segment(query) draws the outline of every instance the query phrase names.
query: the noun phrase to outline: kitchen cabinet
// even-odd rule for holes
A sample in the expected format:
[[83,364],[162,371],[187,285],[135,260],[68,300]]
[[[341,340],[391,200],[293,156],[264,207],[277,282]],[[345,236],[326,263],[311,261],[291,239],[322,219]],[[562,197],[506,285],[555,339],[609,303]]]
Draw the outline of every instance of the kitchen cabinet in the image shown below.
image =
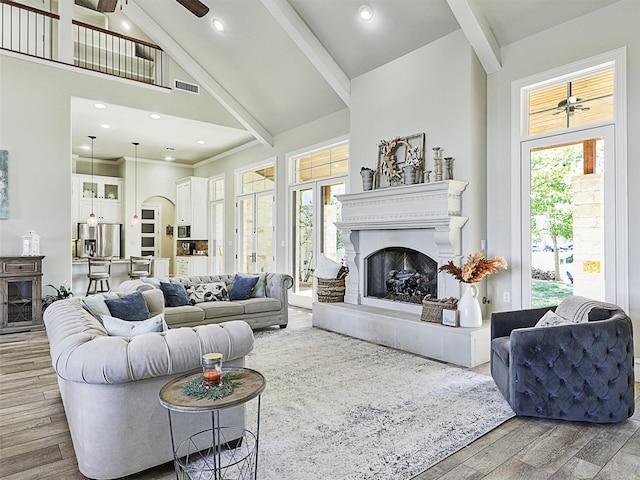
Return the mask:
[[208,256],[176,256],[176,267],[175,276],[181,277],[184,276],[204,276],[208,275]]
[[19,257],[0,257],[0,333],[10,333],[38,329],[42,328],[42,300],[41,296],[42,288],[42,262],[43,256],[21,256]]
[[77,239],[77,224],[86,222],[87,217],[92,213],[96,215],[100,223],[123,223],[123,217],[122,210],[123,180],[117,177],[93,176],[93,182],[91,175],[75,174],[72,177],[72,238]]
[[199,177],[187,177],[176,182],[176,225],[181,226],[191,226],[191,236],[187,239],[207,239],[207,233],[208,179]]

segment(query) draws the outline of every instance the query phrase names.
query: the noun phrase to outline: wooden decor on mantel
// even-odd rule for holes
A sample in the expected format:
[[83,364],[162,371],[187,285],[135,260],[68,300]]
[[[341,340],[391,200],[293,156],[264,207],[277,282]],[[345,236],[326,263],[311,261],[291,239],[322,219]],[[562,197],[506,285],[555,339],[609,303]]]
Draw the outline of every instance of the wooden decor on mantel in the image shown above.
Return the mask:
[[397,186],[417,183],[421,183],[425,166],[425,136],[424,132],[404,137],[399,137],[389,140],[381,140],[378,146],[378,164],[376,172],[376,180],[374,188],[385,188],[391,186]]

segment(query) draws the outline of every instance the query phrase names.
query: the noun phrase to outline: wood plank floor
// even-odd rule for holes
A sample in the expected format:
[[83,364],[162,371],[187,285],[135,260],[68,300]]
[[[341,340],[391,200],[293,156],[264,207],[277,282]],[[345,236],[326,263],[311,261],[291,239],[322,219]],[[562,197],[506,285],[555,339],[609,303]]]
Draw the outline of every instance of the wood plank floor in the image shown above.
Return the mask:
[[[640,478],[640,385],[636,383],[636,415],[625,422],[611,426],[552,421],[524,418],[514,418],[416,477],[415,480],[462,480],[473,479],[508,480],[567,479],[628,480]],[[0,335],[0,478],[8,480],[81,479],[86,478],[79,473],[58,388],[55,374],[52,368],[46,334],[41,331],[15,334]],[[126,478],[140,480],[170,480],[175,478],[171,464],[166,464]],[[486,374],[489,368],[485,365],[473,370]]]

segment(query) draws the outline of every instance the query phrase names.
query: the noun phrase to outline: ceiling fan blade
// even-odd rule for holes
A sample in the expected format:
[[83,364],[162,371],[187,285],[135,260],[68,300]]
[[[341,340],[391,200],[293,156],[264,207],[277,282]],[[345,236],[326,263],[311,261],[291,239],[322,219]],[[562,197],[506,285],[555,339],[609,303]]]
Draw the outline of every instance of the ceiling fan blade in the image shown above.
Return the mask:
[[209,12],[209,7],[205,5],[205,4],[198,0],[177,0],[180,4],[186,8],[196,16],[201,18]]
[[117,4],[117,0],[99,0],[97,6],[97,11],[105,13],[112,13],[115,11]]

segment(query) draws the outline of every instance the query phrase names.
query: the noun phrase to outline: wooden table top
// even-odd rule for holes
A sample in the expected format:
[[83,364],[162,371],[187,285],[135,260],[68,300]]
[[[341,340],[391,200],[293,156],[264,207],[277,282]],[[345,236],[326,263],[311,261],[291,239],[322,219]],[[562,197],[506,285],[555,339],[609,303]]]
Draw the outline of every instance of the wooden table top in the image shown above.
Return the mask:
[[214,410],[228,408],[243,404],[261,394],[266,385],[266,380],[262,374],[254,370],[241,367],[223,367],[223,371],[240,375],[240,378],[233,381],[242,383],[242,385],[236,386],[231,394],[219,399],[213,400],[209,398],[203,398],[199,399],[188,396],[183,392],[183,386],[190,380],[202,374],[202,370],[191,372],[176,378],[165,385],[159,392],[159,401],[164,407],[174,411],[193,413],[202,412],[209,412]]

